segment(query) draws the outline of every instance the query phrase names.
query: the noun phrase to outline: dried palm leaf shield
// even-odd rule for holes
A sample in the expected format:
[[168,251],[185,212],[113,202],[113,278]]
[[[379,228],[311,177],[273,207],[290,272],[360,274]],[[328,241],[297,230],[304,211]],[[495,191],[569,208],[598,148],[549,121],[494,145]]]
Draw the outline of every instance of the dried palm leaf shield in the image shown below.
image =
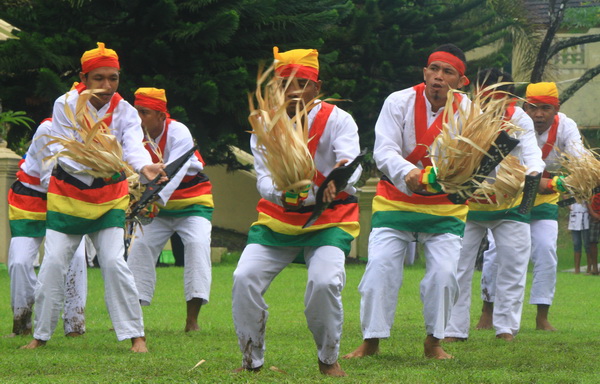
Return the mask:
[[475,193],[478,200],[487,199],[488,203],[494,204],[493,195],[495,199],[495,204],[500,205],[506,205],[510,204],[520,195],[524,188],[526,167],[520,163],[519,159],[512,155],[508,155],[500,162],[494,183],[489,183],[486,179],[482,183],[481,188],[477,189]]
[[101,119],[88,107],[88,101],[97,93],[105,91],[101,89],[88,90],[80,93],[74,113],[66,102],[64,112],[70,124],[64,127],[73,131],[70,137],[49,136],[50,140],[48,145],[59,143],[64,149],[58,153],[44,160],[55,159],[59,157],[69,158],[86,167],[80,173],[89,175],[96,178],[112,179],[118,173],[124,173],[128,181],[130,193],[132,200],[137,200],[141,194],[141,186],[139,182],[139,176],[128,163],[123,160],[123,151],[120,144],[107,125],[104,120],[109,117],[109,113]]
[[461,109],[455,110],[453,103],[456,91],[452,90],[448,92],[448,98],[444,111],[444,122],[442,132],[436,138],[429,150],[429,156],[437,170],[437,181],[442,187],[445,193],[450,194],[450,198],[460,203],[473,196],[475,191],[482,186],[482,182],[487,178],[489,174],[502,160],[518,144],[519,140],[509,137],[509,133],[520,129],[513,124],[503,119],[509,100],[505,97],[500,98],[496,95],[507,93],[496,88],[507,83],[499,83],[487,87],[474,98],[467,112]]
[[303,226],[304,229],[312,225],[330,205],[332,203],[323,201],[323,195],[326,188],[330,181],[334,182],[336,190],[336,195],[344,189],[346,188],[348,181],[356,170],[367,152],[365,148],[350,164],[333,169],[320,186],[315,196],[316,201],[313,210],[313,212],[307,221]]
[[[248,119],[252,129],[251,133],[257,135],[257,148],[264,156],[266,166],[270,173],[277,190],[298,193],[311,184],[316,172],[314,162],[307,146],[308,140],[308,114],[315,105],[312,101],[305,106],[301,99],[293,100],[285,99],[285,89],[290,86],[293,76],[285,79],[273,75],[274,66],[270,66],[267,70],[260,69],[257,78],[256,91],[248,96],[250,114]],[[296,114],[290,118],[285,110],[291,102],[296,102]]]
[[600,193],[600,162],[598,159],[598,154],[594,151],[589,149],[585,149],[575,154],[564,152],[560,153],[561,157],[561,165],[565,168],[567,176],[565,178],[564,182],[569,192],[570,198],[559,202],[559,206],[565,206],[577,202],[582,204],[586,204],[591,201],[595,194]]

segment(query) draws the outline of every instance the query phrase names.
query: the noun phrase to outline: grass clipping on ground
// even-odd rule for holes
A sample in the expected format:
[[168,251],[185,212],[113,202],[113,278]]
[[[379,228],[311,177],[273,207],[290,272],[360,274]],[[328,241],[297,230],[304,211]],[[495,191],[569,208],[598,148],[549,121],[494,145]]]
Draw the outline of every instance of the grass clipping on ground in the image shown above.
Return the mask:
[[[442,131],[436,138],[429,149],[429,156],[437,171],[437,182],[442,186],[444,193],[455,193],[464,198],[474,197],[475,188],[483,188],[482,178],[493,179],[485,175],[478,175],[477,171],[482,160],[487,154],[502,130],[507,130],[510,135],[520,129],[504,118],[506,109],[510,101],[508,93],[496,89],[507,83],[498,83],[485,88],[474,97],[467,110],[460,108],[457,96],[461,92],[454,90],[449,90],[444,110]],[[512,177],[507,173],[506,178]]]
[[[308,140],[308,114],[315,105],[314,100],[305,105],[300,98],[292,100],[286,98],[285,91],[290,85],[294,77],[284,78],[273,75],[274,65],[265,70],[260,69],[258,74],[255,92],[248,95],[249,108],[250,112],[248,119],[252,129],[251,133],[257,135],[257,148],[263,155],[265,159],[265,164],[270,173],[276,188],[281,191],[287,191],[298,193],[311,183],[316,173],[315,164],[307,146]],[[296,106],[296,114],[290,118],[287,113],[286,109],[293,101]]]
[[80,93],[74,113],[65,101],[64,113],[71,124],[67,128],[73,131],[71,137],[49,136],[50,140],[47,145],[60,144],[63,149],[46,160],[54,160],[60,157],[65,157],[71,159],[85,167],[80,173],[89,175],[95,178],[110,179],[120,172],[124,172],[128,182],[131,201],[138,200],[142,192],[139,176],[128,163],[123,160],[123,150],[117,139],[111,132],[105,121],[111,114],[107,114],[101,119],[89,108],[88,101],[95,96],[95,93],[103,92],[103,89],[86,89]]

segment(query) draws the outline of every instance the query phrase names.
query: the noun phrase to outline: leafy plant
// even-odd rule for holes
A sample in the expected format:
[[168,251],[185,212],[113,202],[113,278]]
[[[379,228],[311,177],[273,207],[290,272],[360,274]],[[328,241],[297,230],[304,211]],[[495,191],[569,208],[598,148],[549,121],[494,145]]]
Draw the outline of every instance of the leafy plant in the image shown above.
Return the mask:
[[33,119],[27,117],[25,111],[17,111],[7,110],[9,111],[0,112],[0,143],[6,141],[7,141],[9,133],[12,127],[19,126],[23,126],[30,130],[31,128],[31,123],[35,123]]

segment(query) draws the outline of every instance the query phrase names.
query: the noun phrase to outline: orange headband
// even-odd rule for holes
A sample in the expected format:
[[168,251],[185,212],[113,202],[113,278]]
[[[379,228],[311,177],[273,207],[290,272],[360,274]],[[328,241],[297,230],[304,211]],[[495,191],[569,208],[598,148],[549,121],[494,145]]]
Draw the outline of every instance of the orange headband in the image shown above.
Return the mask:
[[294,77],[299,78],[311,80],[317,83],[318,79],[318,69],[297,64],[289,64],[276,68],[276,73],[280,76],[285,78],[293,75]]
[[[444,62],[452,66],[458,71],[460,76],[464,76],[466,70],[466,66],[464,62],[454,55],[448,52],[442,51],[434,52],[429,56],[427,66],[429,66],[432,62],[437,61]],[[466,81],[464,85],[470,84],[470,80],[465,77]]]
[[87,51],[83,54],[81,58],[82,72],[87,73],[91,71],[100,67],[112,67],[120,70],[120,66],[118,56],[114,50],[105,48],[104,43],[98,42],[97,44],[97,48]]
[[151,109],[157,111],[161,112],[168,113],[167,106],[167,102],[166,95],[164,89],[150,88],[139,88],[135,93],[135,98],[134,105]]
[[557,107],[559,106],[559,100],[557,97],[549,96],[528,96],[526,99],[528,103],[537,105],[540,104],[548,104]]

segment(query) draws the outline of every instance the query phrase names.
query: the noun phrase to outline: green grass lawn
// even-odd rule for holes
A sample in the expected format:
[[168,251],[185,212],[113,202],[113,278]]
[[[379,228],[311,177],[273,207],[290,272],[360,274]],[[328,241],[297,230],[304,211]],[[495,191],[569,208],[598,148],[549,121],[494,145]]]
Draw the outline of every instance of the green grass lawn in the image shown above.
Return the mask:
[[[200,313],[201,332],[183,333],[185,313],[181,267],[158,268],[158,285],[153,305],[143,310],[150,354],[129,353],[130,341],[117,342],[103,300],[103,286],[99,269],[89,269],[89,286],[87,314],[87,333],[81,338],[73,339],[62,337],[62,323],[46,347],[31,351],[17,349],[29,341],[30,337],[0,338],[0,383],[170,383],[285,382],[304,383],[316,381],[366,383],[599,383],[600,323],[600,277],[559,272],[557,291],[550,319],[560,331],[554,333],[535,331],[535,307],[525,303],[521,332],[512,344],[496,340],[493,331],[472,331],[468,342],[447,345],[446,350],[457,357],[452,361],[434,361],[423,358],[422,342],[425,337],[418,283],[424,274],[422,261],[407,268],[391,338],[381,342],[381,353],[373,357],[341,362],[349,377],[337,379],[324,377],[318,373],[316,350],[303,316],[303,298],[306,275],[304,265],[291,265],[274,282],[265,297],[271,308],[267,330],[267,351],[264,371],[257,373],[230,373],[242,363],[231,316],[231,285],[235,262],[231,256],[222,263],[214,265],[211,301]],[[341,348],[341,354],[349,353],[361,342],[358,285],[364,269],[364,264],[349,264],[347,268],[347,284],[344,292],[345,322]],[[0,286],[5,294],[0,295],[1,333],[8,334],[11,330],[8,274],[4,269],[0,274]],[[570,241],[562,235],[559,271],[572,267]],[[473,298],[472,317],[475,324],[480,310],[479,296]],[[480,272],[476,272],[473,292],[478,292]],[[273,365],[286,373],[268,370]],[[204,364],[191,370],[202,359]]]

